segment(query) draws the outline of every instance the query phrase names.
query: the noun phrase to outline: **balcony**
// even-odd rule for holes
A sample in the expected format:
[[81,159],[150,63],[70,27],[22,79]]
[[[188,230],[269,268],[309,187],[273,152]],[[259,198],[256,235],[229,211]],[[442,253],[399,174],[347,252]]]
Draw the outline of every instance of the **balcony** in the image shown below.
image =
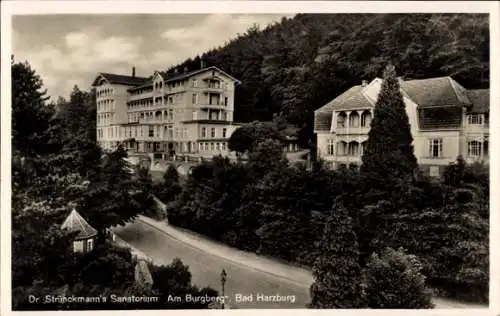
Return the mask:
[[208,93],[212,92],[217,93],[222,93],[228,90],[223,86],[221,85],[206,85],[202,87],[199,87],[199,90],[203,91],[204,93]]
[[205,109],[209,110],[210,109],[219,110],[223,110],[227,109],[227,104],[226,106],[223,102],[215,103],[211,103],[207,101],[208,102],[203,102],[199,104],[199,108],[201,109]]
[[465,133],[477,134],[484,133],[489,133],[489,125],[488,123],[485,123],[481,124],[465,124]]
[[335,130],[336,134],[360,134],[364,135],[369,133],[370,127],[363,126],[363,127],[357,126],[359,127],[345,127],[337,126],[337,128]]
[[361,164],[362,161],[361,156],[362,155],[355,155],[357,156],[351,155],[343,155],[339,156],[335,156],[334,161],[338,163],[349,164],[353,163],[356,164]]
[[133,101],[145,99],[153,98],[154,94],[154,92],[152,91],[150,92],[149,92],[138,94],[129,94],[128,101]]

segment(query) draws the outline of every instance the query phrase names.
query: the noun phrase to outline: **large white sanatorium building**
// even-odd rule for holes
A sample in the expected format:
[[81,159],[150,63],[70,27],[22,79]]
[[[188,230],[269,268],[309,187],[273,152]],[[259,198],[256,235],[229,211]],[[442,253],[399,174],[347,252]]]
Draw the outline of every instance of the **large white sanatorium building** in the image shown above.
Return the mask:
[[[444,167],[461,155],[469,162],[478,161],[488,163],[489,155],[489,89],[468,90],[449,77],[431,78],[431,79],[400,81],[400,85],[411,127],[415,155],[422,168],[431,175],[436,176],[440,175]],[[374,109],[383,79],[377,78],[370,83],[365,82],[348,90],[327,104],[315,111],[315,124],[314,131],[317,137],[317,155],[333,168],[341,166],[360,165],[363,151],[367,140]]]
[[115,150],[119,144],[123,144],[129,151],[141,153],[155,153],[163,156],[176,155],[208,158],[218,155],[229,156],[227,141],[238,125],[233,122],[235,86],[239,81],[216,67],[209,67],[189,72],[169,74],[165,72],[155,72],[151,78],[137,77],[133,68],[131,76],[103,73],[98,74],[92,85],[96,89],[97,99],[97,141],[104,150]]

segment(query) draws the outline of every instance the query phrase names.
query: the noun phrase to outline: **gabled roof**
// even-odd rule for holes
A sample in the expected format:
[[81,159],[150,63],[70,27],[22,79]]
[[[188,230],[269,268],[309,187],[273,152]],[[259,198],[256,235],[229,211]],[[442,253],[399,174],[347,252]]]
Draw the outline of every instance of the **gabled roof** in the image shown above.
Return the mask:
[[61,226],[61,229],[66,229],[70,232],[79,232],[75,239],[79,240],[80,239],[87,239],[96,236],[98,231],[88,224],[88,223],[74,208],[69,215],[65,220]]
[[226,76],[230,78],[239,84],[242,82],[235,78],[218,68],[214,66],[210,67],[201,69],[185,73],[177,74],[169,74],[166,72],[160,72],[160,76],[161,74],[165,81],[165,82],[169,82],[188,78],[197,74],[213,70],[220,72]]
[[98,79],[102,77],[103,78],[111,84],[117,84],[133,86],[138,86],[143,84],[150,78],[131,76],[122,75],[107,73],[99,73],[91,86],[95,86],[97,83]]
[[331,123],[333,111],[336,108],[344,107],[347,103],[350,98],[357,94],[361,94],[362,86],[358,85],[359,86],[354,86],[349,89],[336,98],[329,102],[325,105],[319,109],[315,110],[315,114],[314,131],[329,131],[331,127]]
[[401,86],[401,87],[416,104],[420,107],[451,106],[466,106],[471,104],[466,95],[466,90],[450,77],[441,77],[437,78],[404,81]]
[[[489,110],[489,89],[475,90],[467,90],[450,77],[440,77],[435,78],[404,81],[400,83],[401,91],[404,96],[409,98],[421,108],[430,107],[450,106],[463,107],[471,107],[473,112],[484,112]],[[337,110],[360,109],[369,107],[373,107],[373,103],[368,100],[367,96],[362,92],[371,85],[364,86],[358,85],[351,88],[330,102],[315,111],[315,131],[326,131],[330,129],[333,111]]]
[[143,84],[135,86],[132,87],[127,89],[127,91],[133,91],[142,88],[152,86],[153,83],[152,78],[147,78],[147,79]]
[[490,96],[489,89],[478,89],[474,90],[469,90],[467,91],[467,95],[469,99],[472,103],[472,107],[470,111],[470,113],[484,113],[489,112],[490,102]]

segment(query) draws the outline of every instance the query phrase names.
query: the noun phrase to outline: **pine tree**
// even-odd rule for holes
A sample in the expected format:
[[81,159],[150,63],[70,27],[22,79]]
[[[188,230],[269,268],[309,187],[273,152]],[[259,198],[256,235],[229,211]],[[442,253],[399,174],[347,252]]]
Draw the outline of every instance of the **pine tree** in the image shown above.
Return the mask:
[[101,171],[96,178],[91,180],[89,187],[81,201],[79,212],[87,219],[91,225],[99,231],[102,238],[105,228],[117,225],[123,225],[137,216],[142,210],[142,206],[133,196],[134,192],[137,188],[132,178],[129,165],[125,158],[127,158],[127,153],[123,147],[119,146],[114,152],[110,153],[105,157]]
[[405,109],[405,105],[395,71],[394,66],[388,65],[385,70],[384,75],[384,80],[375,107],[374,116],[369,133],[366,148],[363,153],[361,171],[365,176],[367,181],[367,185],[372,188],[384,189],[391,191],[402,181],[407,183],[412,181],[417,167],[417,161],[414,155],[412,143],[413,139],[410,128],[409,120]]
[[48,132],[52,124],[52,118],[55,113],[54,107],[47,103],[48,98],[46,89],[44,90],[43,83],[36,71],[32,69],[28,62],[23,63],[13,63],[11,67],[12,77],[12,128],[13,146],[23,157],[30,156],[34,156],[51,152],[52,147],[48,145]]
[[352,227],[352,221],[348,214],[347,210],[337,202],[333,208],[330,216],[327,221],[320,246],[321,255],[317,259],[313,268],[313,274],[315,281],[310,288],[312,300],[309,307],[314,308],[362,308],[366,306],[365,296],[362,288],[360,267],[358,263],[359,257],[359,253],[357,239]]

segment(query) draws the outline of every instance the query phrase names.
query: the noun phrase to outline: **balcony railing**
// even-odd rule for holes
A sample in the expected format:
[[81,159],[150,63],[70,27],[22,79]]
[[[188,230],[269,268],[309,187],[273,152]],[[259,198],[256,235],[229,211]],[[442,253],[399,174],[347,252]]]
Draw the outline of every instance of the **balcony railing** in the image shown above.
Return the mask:
[[223,109],[227,108],[227,105],[223,102],[219,102],[211,103],[208,101],[201,101],[203,102],[199,104],[199,107],[203,109],[203,108],[210,109]]
[[151,92],[147,92],[139,94],[130,94],[128,98],[128,101],[134,101],[148,98],[152,98],[154,96],[154,92],[152,90]]
[[368,134],[370,127],[368,126],[359,126],[355,127],[349,126],[337,126],[335,130],[336,133],[341,134]]

